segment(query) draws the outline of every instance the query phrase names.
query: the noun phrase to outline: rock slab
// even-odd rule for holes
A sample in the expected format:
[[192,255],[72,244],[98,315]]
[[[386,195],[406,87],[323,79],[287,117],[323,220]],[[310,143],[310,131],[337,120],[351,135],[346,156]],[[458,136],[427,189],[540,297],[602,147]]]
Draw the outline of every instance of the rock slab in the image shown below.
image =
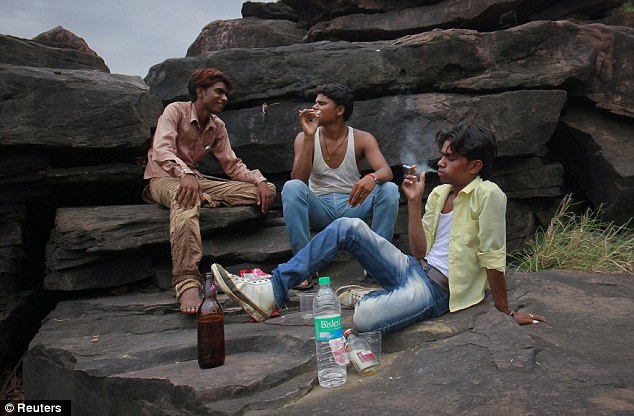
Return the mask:
[[[586,414],[603,415],[634,413],[634,320],[634,281],[630,276],[569,272],[549,272],[533,274],[509,274],[510,304],[521,310],[544,314],[548,323],[520,328],[509,317],[497,312],[489,301],[466,310],[412,326],[383,338],[383,368],[374,376],[362,378],[350,371],[347,384],[334,390],[317,387],[311,324],[302,320],[294,304],[279,317],[260,324],[248,323],[237,314],[226,326],[227,359],[224,366],[204,371],[197,367],[195,319],[178,313],[175,300],[161,291],[61,302],[45,321],[43,327],[31,343],[24,362],[24,382],[26,399],[71,399],[73,414],[181,415],[312,414],[318,408],[325,414],[441,414],[464,415]],[[360,266],[345,260],[329,271],[336,286],[353,282],[351,275],[361,276]],[[351,310],[344,311],[344,325],[351,325]],[[225,302],[225,310],[233,310],[229,302]]]

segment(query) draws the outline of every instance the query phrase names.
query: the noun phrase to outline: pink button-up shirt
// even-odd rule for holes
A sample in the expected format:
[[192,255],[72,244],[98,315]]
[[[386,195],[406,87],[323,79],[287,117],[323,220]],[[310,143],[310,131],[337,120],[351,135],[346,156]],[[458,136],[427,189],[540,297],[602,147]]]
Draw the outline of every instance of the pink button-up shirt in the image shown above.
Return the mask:
[[199,161],[210,152],[217,158],[224,171],[231,179],[256,184],[267,179],[257,170],[249,170],[243,162],[235,154],[231,147],[224,121],[212,114],[202,133],[199,133],[197,114],[193,102],[176,102],[168,105],[159,119],[151,148],[148,153],[148,160],[144,175],[145,179],[160,177],[179,177],[190,172],[199,177],[203,176],[196,168]]

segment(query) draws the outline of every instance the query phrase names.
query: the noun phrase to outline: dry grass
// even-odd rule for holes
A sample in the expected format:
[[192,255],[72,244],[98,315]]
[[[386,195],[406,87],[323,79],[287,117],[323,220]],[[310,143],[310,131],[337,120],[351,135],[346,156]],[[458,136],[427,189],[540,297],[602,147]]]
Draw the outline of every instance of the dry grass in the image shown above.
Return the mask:
[[535,239],[526,250],[511,256],[516,261],[516,270],[524,272],[534,272],[546,270],[577,270],[597,272],[634,274],[634,232],[629,227],[629,223],[618,227],[612,223],[605,224],[600,221],[601,208],[594,212],[587,210],[581,215],[576,215],[569,212],[573,204],[571,195],[567,195],[562,201],[548,227],[546,231],[538,230]]
[[21,369],[22,359],[20,359],[18,363],[11,369],[5,370],[0,373],[0,400],[20,401],[24,401],[24,395],[21,376]]

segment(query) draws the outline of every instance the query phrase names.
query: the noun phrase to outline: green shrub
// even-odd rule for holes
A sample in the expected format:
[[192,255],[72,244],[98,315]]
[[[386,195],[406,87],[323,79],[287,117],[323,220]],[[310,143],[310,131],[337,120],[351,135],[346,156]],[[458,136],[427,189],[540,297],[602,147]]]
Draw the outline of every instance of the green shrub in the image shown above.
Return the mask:
[[573,204],[571,195],[567,195],[563,199],[545,232],[541,228],[537,231],[535,239],[526,250],[510,255],[514,261],[516,270],[523,272],[533,272],[547,270],[579,270],[597,272],[634,274],[634,234],[628,223],[619,227],[611,223],[602,223],[600,219],[601,208],[593,212],[589,209],[580,215],[569,213]]
[[634,6],[630,0],[626,1],[617,9],[618,13],[627,13],[634,12]]

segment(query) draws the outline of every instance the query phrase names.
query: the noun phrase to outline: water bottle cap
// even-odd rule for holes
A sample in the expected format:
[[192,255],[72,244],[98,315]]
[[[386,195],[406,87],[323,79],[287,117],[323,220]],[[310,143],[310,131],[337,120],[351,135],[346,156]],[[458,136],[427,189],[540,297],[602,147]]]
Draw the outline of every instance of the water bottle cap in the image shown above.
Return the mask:
[[329,285],[330,283],[330,277],[326,276],[322,277],[319,277],[319,284],[322,285]]

